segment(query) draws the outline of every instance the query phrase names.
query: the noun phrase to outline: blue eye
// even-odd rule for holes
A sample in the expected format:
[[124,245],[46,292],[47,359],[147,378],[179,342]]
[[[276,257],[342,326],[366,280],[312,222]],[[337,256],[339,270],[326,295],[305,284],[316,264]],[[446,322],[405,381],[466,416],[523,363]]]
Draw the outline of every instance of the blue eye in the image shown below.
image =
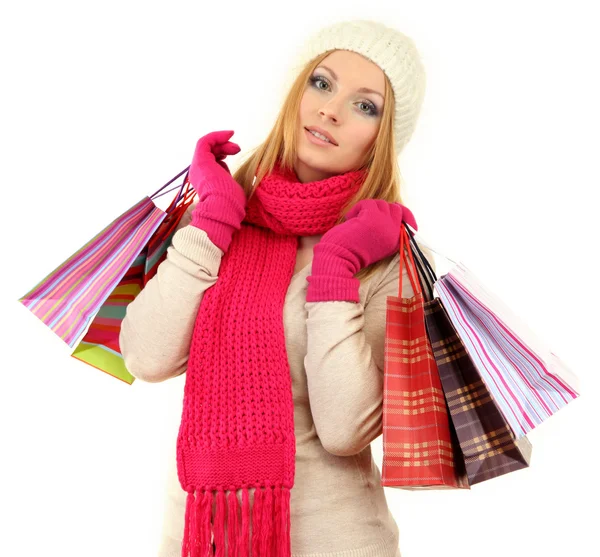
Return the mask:
[[[323,88],[318,85],[321,82],[327,85],[329,84],[328,80],[324,77],[319,75],[315,75],[310,77],[310,81],[312,85],[316,88],[321,91],[326,91],[326,88]],[[368,101],[362,101],[358,104],[363,104],[369,106],[369,112],[361,110],[364,114],[375,116],[379,114],[376,106],[372,102]]]

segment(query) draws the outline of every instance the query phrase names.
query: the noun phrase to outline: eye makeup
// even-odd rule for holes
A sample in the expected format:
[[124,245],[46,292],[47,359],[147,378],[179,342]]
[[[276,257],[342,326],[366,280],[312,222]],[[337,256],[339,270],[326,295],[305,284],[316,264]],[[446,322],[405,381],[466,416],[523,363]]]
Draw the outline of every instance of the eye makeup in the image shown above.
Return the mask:
[[[313,74],[309,80],[312,86],[320,91],[324,91],[328,90],[319,85],[319,83],[325,83],[331,87],[329,80],[325,77],[321,75],[317,74]],[[359,102],[358,104],[364,104],[369,107],[369,111],[359,110],[362,113],[366,115],[375,117],[379,115],[379,110],[375,104],[368,100],[364,100]]]

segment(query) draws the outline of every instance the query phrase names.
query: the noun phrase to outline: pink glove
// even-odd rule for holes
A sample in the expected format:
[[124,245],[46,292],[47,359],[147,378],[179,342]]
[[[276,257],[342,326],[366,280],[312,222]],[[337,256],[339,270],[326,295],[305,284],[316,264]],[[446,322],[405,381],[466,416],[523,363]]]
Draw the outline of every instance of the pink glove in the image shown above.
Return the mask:
[[213,131],[198,140],[192,162],[189,171],[189,180],[199,197],[198,202],[192,214],[191,225],[195,226],[204,230],[215,245],[225,252],[231,243],[233,233],[241,228],[241,223],[245,215],[245,210],[247,199],[244,191],[231,175],[229,169],[223,159],[228,155],[237,154],[240,150],[239,145],[229,141],[235,131]]
[[399,251],[401,224],[403,220],[415,230],[418,230],[415,219],[411,211],[399,203],[392,203],[378,199],[365,199],[360,201],[347,213],[345,221],[333,227],[325,233],[319,242],[315,245],[311,276],[306,277],[309,284],[305,301],[347,301],[360,302],[359,291],[360,281],[353,276],[367,266]]

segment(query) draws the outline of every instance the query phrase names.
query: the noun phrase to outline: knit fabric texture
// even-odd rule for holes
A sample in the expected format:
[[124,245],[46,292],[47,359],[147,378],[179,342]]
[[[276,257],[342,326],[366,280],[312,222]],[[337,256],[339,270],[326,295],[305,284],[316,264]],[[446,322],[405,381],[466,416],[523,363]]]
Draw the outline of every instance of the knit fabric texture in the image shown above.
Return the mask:
[[[182,557],[210,556],[214,542],[217,555],[225,556],[225,523],[227,519],[228,555],[248,556],[251,547],[253,556],[290,556],[290,491],[294,484],[296,443],[291,379],[283,326],[283,306],[294,269],[299,236],[322,234],[335,225],[343,207],[358,190],[366,175],[366,170],[354,171],[313,182],[301,183],[293,170],[277,166],[262,180],[248,201],[245,218],[221,261],[218,280],[204,294],[193,329],[184,393],[182,417],[177,440],[177,467],[179,482],[187,493]],[[241,506],[235,493],[243,489]]]

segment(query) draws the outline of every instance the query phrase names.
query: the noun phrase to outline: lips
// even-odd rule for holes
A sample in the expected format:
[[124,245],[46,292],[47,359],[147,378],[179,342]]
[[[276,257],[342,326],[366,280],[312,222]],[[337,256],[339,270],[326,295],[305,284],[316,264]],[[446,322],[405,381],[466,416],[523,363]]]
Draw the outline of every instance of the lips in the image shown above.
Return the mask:
[[334,138],[326,131],[322,129],[315,126],[311,127],[306,127],[305,129],[310,132],[310,131],[314,131],[323,135],[328,138],[331,143],[332,144],[337,146],[338,145]]

